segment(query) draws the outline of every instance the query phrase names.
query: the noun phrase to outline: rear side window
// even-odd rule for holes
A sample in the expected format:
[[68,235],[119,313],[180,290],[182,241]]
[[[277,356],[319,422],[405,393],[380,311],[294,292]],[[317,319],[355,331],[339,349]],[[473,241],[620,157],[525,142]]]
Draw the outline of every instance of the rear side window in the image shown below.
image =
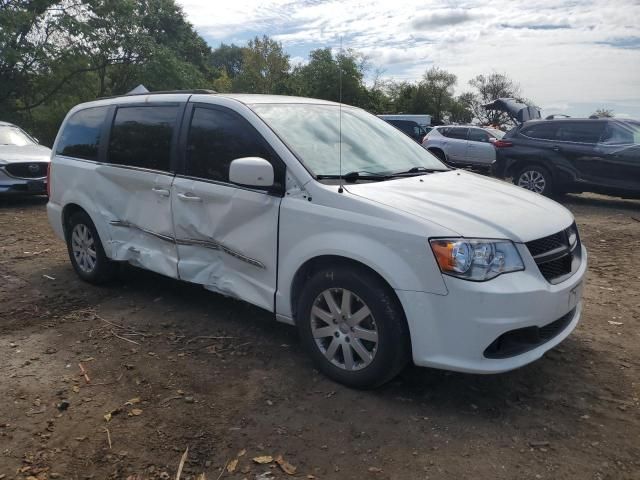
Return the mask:
[[109,107],[93,107],[74,113],[67,121],[56,148],[56,155],[62,155],[77,158],[98,161],[98,155],[102,130],[107,113]]
[[480,129],[473,128],[469,130],[469,141],[483,142],[487,143],[489,142],[491,137],[488,132],[485,131]]
[[451,127],[448,132],[445,136],[450,137],[448,138],[461,139],[466,140],[467,138],[468,130],[470,129],[467,128]]
[[584,143],[597,143],[600,139],[604,130],[604,123],[597,121],[586,121],[584,122],[562,122],[559,126],[557,139],[561,141]]
[[111,131],[108,150],[108,161],[113,164],[138,167],[155,170],[170,171],[171,149],[179,107],[166,105],[158,106],[147,106],[121,107],[117,109]]
[[531,138],[549,140],[553,140],[557,139],[557,135],[558,125],[554,123],[548,122],[550,123],[540,123],[526,127],[521,132],[522,134]]
[[189,176],[224,182],[229,182],[229,167],[231,162],[236,159],[246,157],[261,157],[271,162],[274,167],[276,183],[281,176],[278,175],[278,165],[266,142],[254,128],[244,119],[233,112],[215,109],[195,107],[193,111],[187,142],[187,158],[185,173]]

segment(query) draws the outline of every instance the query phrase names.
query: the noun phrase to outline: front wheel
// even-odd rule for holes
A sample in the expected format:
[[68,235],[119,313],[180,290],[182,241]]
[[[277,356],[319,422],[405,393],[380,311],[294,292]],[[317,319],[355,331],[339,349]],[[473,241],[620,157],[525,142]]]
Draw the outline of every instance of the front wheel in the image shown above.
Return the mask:
[[527,165],[517,171],[513,179],[513,183],[516,185],[539,194],[546,195],[551,195],[553,192],[553,180],[551,175],[548,170],[537,165]]
[[317,368],[333,380],[355,388],[369,388],[381,385],[396,376],[407,363],[410,353],[409,336],[403,312],[393,292],[381,279],[361,268],[332,267],[317,272],[307,281],[299,301],[296,319],[302,342],[309,352]]

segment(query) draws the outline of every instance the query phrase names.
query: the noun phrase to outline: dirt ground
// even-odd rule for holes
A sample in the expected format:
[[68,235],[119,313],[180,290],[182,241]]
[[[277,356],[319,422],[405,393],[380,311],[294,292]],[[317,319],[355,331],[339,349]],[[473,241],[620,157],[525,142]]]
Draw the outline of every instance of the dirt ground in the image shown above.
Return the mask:
[[[315,372],[292,327],[275,323],[269,313],[190,285],[124,266],[118,282],[103,288],[82,283],[73,272],[63,243],[54,237],[47,222],[45,202],[33,198],[0,201],[0,479],[175,479],[183,453],[188,449],[181,478],[238,479],[285,478],[291,464],[298,479],[562,479],[640,479],[640,202],[587,195],[565,197],[564,202],[574,213],[591,258],[583,321],[568,339],[538,362],[505,375],[477,376],[410,367],[393,382],[376,391],[353,391],[334,383]],[[289,464],[255,463],[253,457],[280,455]]]

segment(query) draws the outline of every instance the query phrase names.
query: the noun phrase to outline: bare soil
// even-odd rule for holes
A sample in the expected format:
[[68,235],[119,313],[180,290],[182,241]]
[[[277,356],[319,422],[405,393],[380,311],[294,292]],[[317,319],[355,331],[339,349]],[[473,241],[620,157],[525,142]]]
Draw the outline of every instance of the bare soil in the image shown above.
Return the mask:
[[253,457],[281,455],[296,470],[295,477],[309,479],[561,479],[640,479],[640,202],[582,194],[561,199],[574,213],[591,258],[584,315],[576,331],[562,344],[536,363],[505,375],[477,376],[411,367],[391,383],[376,391],[354,391],[332,382],[315,371],[300,345],[294,328],[276,323],[269,313],[190,285],[124,266],[119,281],[102,288],[82,283],[72,271],[64,244],[53,236],[46,219],[45,201],[38,199],[2,200],[0,210],[0,479],[173,479],[188,447],[181,478],[237,479],[289,477],[277,463],[257,464]]

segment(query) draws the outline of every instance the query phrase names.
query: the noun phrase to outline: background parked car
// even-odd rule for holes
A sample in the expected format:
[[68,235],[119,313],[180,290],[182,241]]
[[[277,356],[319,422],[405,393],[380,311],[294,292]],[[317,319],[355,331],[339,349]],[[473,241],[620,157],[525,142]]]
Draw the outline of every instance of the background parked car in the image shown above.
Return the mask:
[[494,143],[497,153],[497,160],[494,166],[494,174],[499,177],[512,178],[515,184],[533,191],[544,194],[587,191],[632,198],[640,197],[640,121],[609,119],[555,119],[549,120],[539,120],[526,122],[509,131],[501,140]]
[[469,126],[439,126],[432,129],[423,140],[422,145],[441,160],[451,165],[490,168],[496,159],[493,143],[503,137],[504,133],[498,129]]
[[50,149],[39,145],[37,141],[17,126],[4,122],[0,122],[0,194],[34,194],[39,195],[46,194],[46,177],[51,153]]
[[409,120],[402,120],[392,119],[390,120],[384,119],[389,123],[397,128],[410,137],[418,143],[422,143],[423,139],[427,134],[427,130],[415,121]]

